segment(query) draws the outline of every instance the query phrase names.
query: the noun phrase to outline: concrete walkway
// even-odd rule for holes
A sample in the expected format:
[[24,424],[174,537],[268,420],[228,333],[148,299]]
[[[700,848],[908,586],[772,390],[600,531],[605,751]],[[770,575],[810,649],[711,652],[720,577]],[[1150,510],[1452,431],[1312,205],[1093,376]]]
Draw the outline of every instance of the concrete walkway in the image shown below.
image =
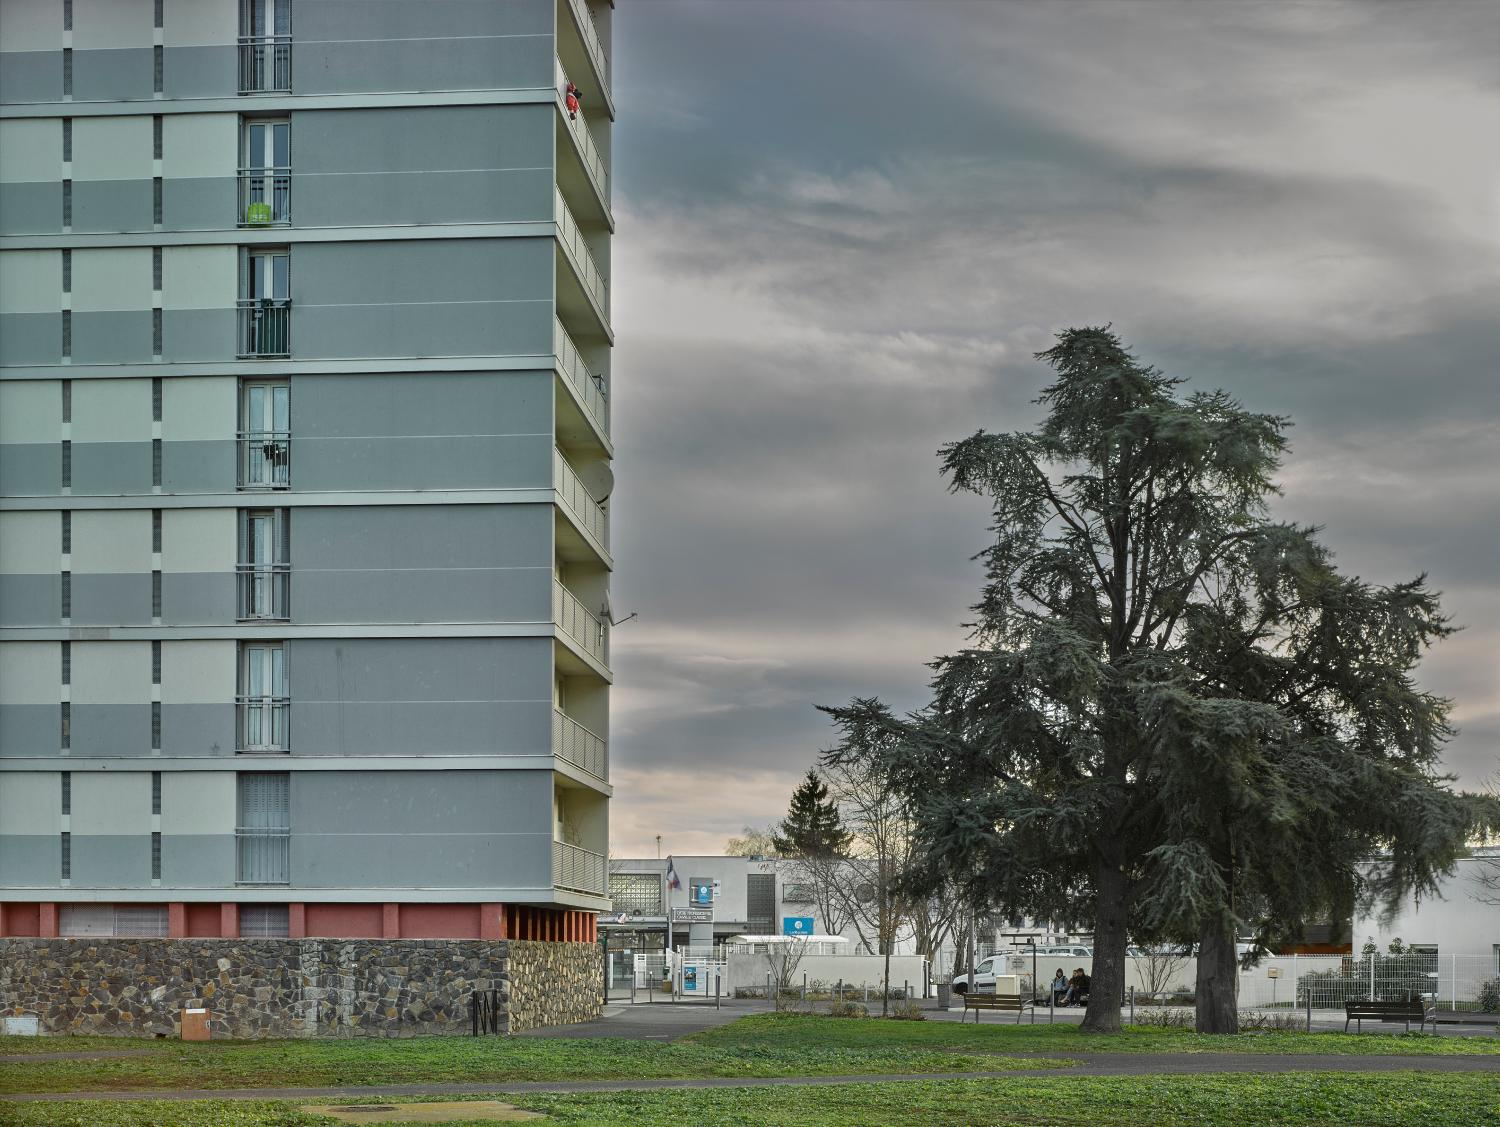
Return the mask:
[[0,1102],[51,1102],[77,1100],[261,1100],[417,1096],[554,1094],[757,1087],[780,1087],[1002,1079],[1010,1077],[1062,1078],[1080,1076],[1194,1075],[1236,1073],[1425,1071],[1429,1072],[1500,1073],[1500,1055],[1395,1056],[1367,1055],[1347,1056],[1187,1053],[1085,1053],[1061,1054],[1014,1053],[1006,1055],[1023,1059],[1066,1059],[1080,1062],[1072,1067],[941,1073],[912,1073],[760,1078],[707,1078],[534,1082],[457,1083],[354,1087],[255,1088],[214,1090],[117,1091],[0,1095]]

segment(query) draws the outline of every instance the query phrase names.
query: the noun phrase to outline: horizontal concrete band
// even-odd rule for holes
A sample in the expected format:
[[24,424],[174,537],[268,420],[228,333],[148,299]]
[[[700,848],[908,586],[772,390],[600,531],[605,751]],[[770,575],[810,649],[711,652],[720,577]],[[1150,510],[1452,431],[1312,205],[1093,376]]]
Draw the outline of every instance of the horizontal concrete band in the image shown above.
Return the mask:
[[445,239],[548,237],[556,233],[556,222],[549,216],[532,219],[491,222],[473,221],[387,223],[358,226],[310,226],[299,221],[296,226],[269,228],[207,227],[202,229],[90,231],[75,230],[68,232],[0,235],[0,250],[178,246],[269,245]]

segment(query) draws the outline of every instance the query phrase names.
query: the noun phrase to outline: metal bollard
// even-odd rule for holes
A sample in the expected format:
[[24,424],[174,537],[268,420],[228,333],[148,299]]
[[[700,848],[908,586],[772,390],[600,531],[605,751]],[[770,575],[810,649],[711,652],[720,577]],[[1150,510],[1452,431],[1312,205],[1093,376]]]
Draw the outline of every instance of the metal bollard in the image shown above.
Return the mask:
[[1130,1023],[1135,1024],[1135,989],[1133,985],[1129,989],[1129,1001]]
[[721,973],[716,967],[714,974],[715,988],[715,1005],[716,1009],[720,1009],[720,995]]
[[801,992],[801,1001],[804,1005],[806,1001],[807,983],[807,975],[804,971]]
[[1306,1009],[1307,1032],[1312,1033],[1312,1015],[1311,980],[1309,980],[1309,987],[1307,992]]

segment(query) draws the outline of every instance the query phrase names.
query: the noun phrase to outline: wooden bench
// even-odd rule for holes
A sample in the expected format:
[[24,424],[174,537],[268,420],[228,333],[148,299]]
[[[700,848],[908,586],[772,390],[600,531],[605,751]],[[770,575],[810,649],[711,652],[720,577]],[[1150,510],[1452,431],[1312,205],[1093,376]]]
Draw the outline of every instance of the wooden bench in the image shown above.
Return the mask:
[[975,1012],[975,1019],[977,1024],[981,1010],[992,1010],[1017,1013],[1016,1020],[1019,1024],[1024,1008],[1032,1003],[1031,998],[1016,994],[1006,994],[966,992],[962,995],[964,1002],[964,1018],[971,1009]]
[[1429,1021],[1436,1025],[1435,1011],[1419,996],[1404,1000],[1346,1000],[1346,1033],[1351,1020],[1356,1023],[1356,1031],[1360,1031],[1362,1020],[1391,1022],[1402,1021],[1409,1032],[1410,1020],[1419,1020],[1419,1031],[1425,1030],[1425,1024]]

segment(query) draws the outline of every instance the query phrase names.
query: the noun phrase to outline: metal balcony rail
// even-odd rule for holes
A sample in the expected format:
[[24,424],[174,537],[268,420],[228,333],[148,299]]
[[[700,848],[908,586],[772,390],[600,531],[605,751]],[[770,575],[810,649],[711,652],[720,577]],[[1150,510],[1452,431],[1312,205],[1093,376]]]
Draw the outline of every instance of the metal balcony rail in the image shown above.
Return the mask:
[[609,541],[609,522],[607,509],[593,498],[560,451],[554,449],[555,489],[563,506],[576,521],[603,547],[607,549]]
[[602,780],[607,780],[607,748],[606,741],[562,711],[554,709],[552,740],[555,755]]
[[584,0],[569,0],[569,5],[572,11],[586,50],[590,57],[601,80],[606,86],[609,82],[609,60],[603,48],[593,16]]
[[236,700],[237,712],[237,751],[247,754],[284,754],[289,752],[290,699],[285,696],[238,696]]
[[564,374],[593,420],[607,436],[609,430],[609,401],[603,378],[589,371],[576,345],[559,320],[554,319],[554,353]]
[[243,620],[289,620],[289,593],[290,563],[240,564],[236,567],[238,590],[238,619]]
[[608,628],[604,622],[585,608],[579,600],[558,581],[554,580],[554,621],[559,629],[574,641],[588,654],[604,664],[608,664]]
[[[587,127],[584,112],[580,110],[576,118],[570,117],[564,108],[563,119],[578,148],[580,157],[600,197],[607,205],[609,198],[609,180],[607,170]],[[555,57],[555,83],[560,97],[566,89],[569,79],[561,60]]]
[[236,827],[237,867],[236,883],[243,885],[289,885],[289,851],[290,833],[288,828]]
[[270,358],[290,356],[290,325],[291,299],[256,298],[237,301],[238,319],[238,338],[237,353],[240,358]]
[[563,842],[553,841],[553,887],[603,896],[606,888],[606,859],[603,855]]
[[559,236],[585,287],[597,303],[601,311],[608,316],[608,283],[587,245],[580,229],[560,190],[555,188],[555,217]]
[[291,93],[291,35],[286,35],[239,36],[239,90],[240,94],[261,93]]
[[237,433],[238,457],[238,488],[247,490],[254,489],[279,490],[289,488],[290,462],[290,431],[242,431]]
[[291,169],[287,167],[243,168],[238,170],[238,195],[237,224],[242,227],[280,226],[290,224],[290,191]]

